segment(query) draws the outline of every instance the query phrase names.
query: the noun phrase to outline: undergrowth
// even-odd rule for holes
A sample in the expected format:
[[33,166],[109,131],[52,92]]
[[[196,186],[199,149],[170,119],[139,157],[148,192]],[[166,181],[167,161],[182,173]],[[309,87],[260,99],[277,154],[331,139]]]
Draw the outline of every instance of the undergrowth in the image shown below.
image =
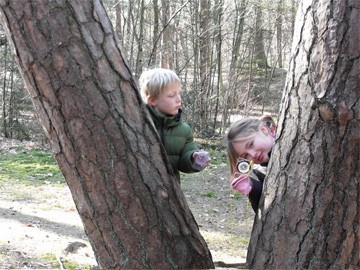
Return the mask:
[[25,185],[39,186],[45,184],[59,184],[66,183],[51,152],[37,149],[29,150],[19,148],[15,148],[17,149],[5,150],[0,151],[0,181],[15,181]]

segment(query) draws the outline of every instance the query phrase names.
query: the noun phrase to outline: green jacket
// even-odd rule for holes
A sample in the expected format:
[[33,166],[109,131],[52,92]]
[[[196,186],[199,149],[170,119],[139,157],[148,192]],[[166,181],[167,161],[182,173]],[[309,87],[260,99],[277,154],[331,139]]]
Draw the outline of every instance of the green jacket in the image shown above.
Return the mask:
[[199,149],[193,138],[193,133],[191,128],[188,124],[181,122],[181,109],[176,116],[166,116],[162,114],[149,105],[146,105],[149,111],[162,142],[164,146],[171,165],[173,170],[179,181],[180,181],[180,171],[185,173],[189,173],[198,172],[198,170],[192,168],[192,162],[191,158],[193,153]]

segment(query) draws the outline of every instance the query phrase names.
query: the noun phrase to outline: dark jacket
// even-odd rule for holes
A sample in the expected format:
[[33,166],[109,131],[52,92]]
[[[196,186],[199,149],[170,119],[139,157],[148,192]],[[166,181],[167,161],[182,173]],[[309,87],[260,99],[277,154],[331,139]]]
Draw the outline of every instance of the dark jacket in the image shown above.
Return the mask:
[[[258,170],[254,169],[253,172],[254,175],[249,177],[252,183],[252,188],[249,194],[249,199],[253,209],[256,213],[258,209],[259,205],[259,202],[261,198],[263,186],[263,183],[266,175]],[[263,166],[267,167],[268,163],[264,163],[260,165]],[[272,151],[269,152],[269,156],[271,159],[271,155]]]
[[252,188],[248,196],[249,198],[249,200],[254,211],[256,213],[258,209],[260,199],[262,194],[263,182],[265,178],[265,174],[255,169],[253,170],[254,176],[251,175],[250,178],[252,184]]
[[197,144],[194,142],[192,129],[189,125],[181,121],[181,109],[178,114],[174,116],[167,116],[162,114],[149,105],[146,105],[149,111],[153,121],[166,151],[171,165],[173,170],[179,181],[180,181],[180,172],[188,173],[199,172],[192,167],[192,156],[194,152],[198,150]]

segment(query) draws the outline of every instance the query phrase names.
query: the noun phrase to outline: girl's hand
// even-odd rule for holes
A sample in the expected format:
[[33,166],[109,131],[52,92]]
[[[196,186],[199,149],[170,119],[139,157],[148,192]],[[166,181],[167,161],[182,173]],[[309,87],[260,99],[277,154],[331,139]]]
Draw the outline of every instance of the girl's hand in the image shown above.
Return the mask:
[[231,183],[232,188],[238,191],[242,194],[244,195],[248,195],[250,192],[252,188],[251,182],[249,177],[248,174],[244,174],[236,173],[234,175],[235,178]]

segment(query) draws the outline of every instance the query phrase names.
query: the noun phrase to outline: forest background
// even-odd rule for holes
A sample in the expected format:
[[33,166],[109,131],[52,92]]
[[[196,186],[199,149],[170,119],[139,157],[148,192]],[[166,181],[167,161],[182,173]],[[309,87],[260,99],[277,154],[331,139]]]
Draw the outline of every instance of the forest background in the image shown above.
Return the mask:
[[[182,94],[185,119],[193,128],[197,137],[213,138],[223,134],[230,122],[240,115],[244,116],[252,114],[260,115],[266,112],[276,115],[279,108],[286,75],[286,70],[290,55],[296,8],[296,0],[280,0],[276,1],[260,0],[253,1],[245,0],[215,0],[175,1],[157,0],[147,1],[143,0],[133,1],[104,0],[103,3],[117,33],[130,69],[137,79],[143,70],[154,67],[163,67],[175,70],[182,80]],[[3,137],[24,140],[35,140],[47,144],[45,135],[39,124],[29,97],[10,51],[3,29],[0,29],[0,92],[1,96],[0,133]]]

